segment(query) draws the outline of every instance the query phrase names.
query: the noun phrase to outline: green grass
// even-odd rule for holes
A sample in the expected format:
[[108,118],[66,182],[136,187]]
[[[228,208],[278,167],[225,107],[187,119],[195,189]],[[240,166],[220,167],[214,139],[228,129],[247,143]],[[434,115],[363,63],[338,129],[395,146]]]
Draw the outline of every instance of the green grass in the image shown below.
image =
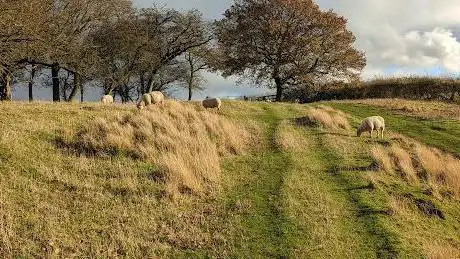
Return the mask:
[[427,144],[458,155],[460,156],[460,122],[456,120],[436,119],[428,119],[412,116],[402,115],[393,111],[367,105],[347,103],[338,103],[335,102],[327,104],[333,107],[348,113],[354,116],[353,122],[355,126],[359,125],[361,119],[370,116],[379,115],[385,118],[386,126],[387,130],[390,130],[411,137]]
[[[111,157],[74,155],[55,143],[61,136],[71,136],[83,125],[98,117],[110,118],[132,112],[134,107],[123,106],[105,107],[92,104],[83,109],[80,105],[27,104],[0,104],[0,257],[91,257],[258,258],[428,258],[431,252],[454,258],[460,250],[460,203],[454,199],[439,200],[424,192],[423,182],[418,185],[409,184],[397,175],[376,171],[369,167],[373,162],[368,149],[373,145],[386,145],[393,140],[371,140],[367,137],[356,138],[354,131],[336,130],[296,125],[295,119],[305,115],[308,105],[235,102],[225,102],[219,115],[242,125],[252,124],[258,137],[246,153],[224,157],[221,162],[220,182],[216,194],[200,196],[186,195],[175,200],[163,197],[165,186],[152,175],[157,169],[155,164],[121,154]],[[423,119],[380,108],[349,103],[325,103],[352,115],[351,123],[355,127],[364,116],[379,114],[385,117],[389,131],[399,133],[456,154],[460,154],[460,127],[459,122],[439,119]],[[413,197],[433,202],[445,215],[444,220],[422,214],[412,200],[405,198],[407,209],[395,208],[392,202],[397,197]],[[72,120],[63,118],[63,114],[72,115]]]

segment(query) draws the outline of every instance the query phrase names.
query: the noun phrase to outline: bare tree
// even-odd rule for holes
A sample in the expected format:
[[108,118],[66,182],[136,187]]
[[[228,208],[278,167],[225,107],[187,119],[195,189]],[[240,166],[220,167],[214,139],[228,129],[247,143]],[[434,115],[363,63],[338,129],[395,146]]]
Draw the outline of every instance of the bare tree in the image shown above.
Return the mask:
[[143,68],[148,79],[149,91],[152,91],[155,87],[155,82],[154,78],[161,68],[168,65],[188,50],[202,46],[208,43],[213,39],[213,35],[210,29],[204,23],[200,12],[194,10],[183,13],[173,10],[164,10],[151,8],[149,9],[142,9],[139,14],[140,20],[142,25],[149,37],[149,51],[146,56]]
[[346,27],[347,20],[332,11],[323,11],[311,0],[236,0],[234,4],[226,11],[222,20],[217,23],[218,51],[221,61],[217,66],[225,76],[238,75],[253,79],[256,84],[264,84],[277,89],[276,100],[279,102],[282,98],[284,89],[327,77],[346,79],[356,77],[365,65],[366,61],[363,53],[353,48],[355,37]]
[[[187,51],[201,46],[211,41],[212,35],[201,19],[201,14],[196,11],[181,13],[177,11],[152,8],[142,9],[130,16],[104,24],[99,31],[93,33],[91,39],[96,47],[99,59],[98,71],[102,76],[99,81],[103,84],[105,93],[132,94],[132,88],[137,89],[137,95],[155,90],[163,90],[174,83],[184,81],[187,70],[184,61],[179,58]],[[133,86],[133,82],[138,82],[138,87]],[[121,100],[129,98],[125,95]]]
[[87,45],[88,41],[86,41],[88,35],[99,27],[103,23],[127,12],[131,12],[131,1],[127,0],[47,0],[51,7],[47,13],[48,28],[42,40],[46,48],[37,55],[27,56],[22,59],[22,63],[37,64],[51,68],[53,91],[53,101],[60,101],[61,97],[61,90],[59,76],[61,69],[73,74],[74,85],[73,89],[68,99],[73,99],[82,84],[82,77],[89,69],[93,63],[93,52],[91,46]]
[[193,90],[200,90],[198,91],[204,90],[203,83],[205,83],[205,79],[200,72],[209,68],[208,64],[205,57],[210,51],[209,49],[205,48],[196,48],[198,49],[193,49],[186,52],[184,56],[187,66],[186,82],[187,86],[188,94],[188,101],[192,100]]
[[[138,26],[135,14],[118,20],[106,23],[98,30],[91,34],[91,40],[96,50],[98,58],[98,62],[97,71],[100,76],[99,80],[102,84],[105,94],[110,94],[119,87],[122,88],[127,86],[134,76],[138,74],[139,69],[147,44],[148,40],[142,29]],[[118,91],[122,93],[127,91]]]
[[0,1],[0,8],[2,15],[0,22],[0,100],[11,100],[11,87],[14,71],[22,67],[17,61],[30,49],[37,49],[46,29],[46,14],[49,7],[47,0],[30,0],[28,1]]

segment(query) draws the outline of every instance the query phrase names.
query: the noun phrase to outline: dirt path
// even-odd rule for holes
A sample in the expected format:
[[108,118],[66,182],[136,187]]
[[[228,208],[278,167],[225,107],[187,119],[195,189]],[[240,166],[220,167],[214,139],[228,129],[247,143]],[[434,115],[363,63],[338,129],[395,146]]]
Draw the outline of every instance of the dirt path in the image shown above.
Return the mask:
[[226,171],[234,173],[235,182],[227,199],[231,208],[235,206],[237,215],[235,219],[244,226],[241,240],[236,240],[236,255],[252,257],[259,257],[282,258],[287,257],[289,252],[289,242],[286,238],[286,229],[290,228],[290,223],[285,214],[282,190],[285,178],[291,167],[291,160],[290,155],[281,151],[276,141],[276,136],[281,118],[277,111],[271,108],[267,108],[263,119],[266,126],[262,145],[264,146],[259,153],[255,153],[242,157],[227,167]]
[[266,106],[264,115],[259,118],[264,121],[265,131],[260,151],[240,157],[225,165],[225,174],[231,181],[224,199],[230,214],[229,221],[234,232],[229,237],[232,248],[231,254],[237,257],[266,258],[393,258],[397,256],[392,235],[379,224],[379,218],[385,211],[366,203],[362,196],[369,192],[368,183],[359,176],[360,172],[344,172],[340,170],[341,159],[325,142],[328,135],[317,129],[306,129],[292,125],[293,129],[299,132],[299,136],[310,143],[300,151],[286,150],[279,146],[279,131],[284,129],[279,126],[297,115],[274,106]]

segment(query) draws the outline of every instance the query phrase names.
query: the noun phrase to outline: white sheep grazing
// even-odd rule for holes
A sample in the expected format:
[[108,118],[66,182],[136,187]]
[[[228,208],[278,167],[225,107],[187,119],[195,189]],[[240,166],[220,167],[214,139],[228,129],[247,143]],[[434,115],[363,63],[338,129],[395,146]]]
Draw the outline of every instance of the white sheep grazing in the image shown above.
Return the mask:
[[150,93],[151,99],[151,103],[154,104],[163,104],[165,99],[164,94],[162,92],[158,91],[154,91]]
[[104,104],[110,104],[114,102],[114,99],[112,95],[105,95],[101,98],[101,102]]
[[374,130],[377,130],[377,139],[379,136],[379,132],[383,140],[383,133],[385,129],[385,123],[384,119],[380,116],[373,116],[371,117],[365,118],[360,125],[357,130],[357,136],[359,137],[364,132],[368,132],[370,133],[370,137],[372,138],[372,134]]
[[142,100],[145,106],[150,106],[148,105],[152,104],[152,98],[150,94],[143,94],[141,100],[141,102]]
[[204,108],[218,108],[216,109],[220,110],[221,104],[221,100],[218,98],[209,98],[202,101],[202,104]]

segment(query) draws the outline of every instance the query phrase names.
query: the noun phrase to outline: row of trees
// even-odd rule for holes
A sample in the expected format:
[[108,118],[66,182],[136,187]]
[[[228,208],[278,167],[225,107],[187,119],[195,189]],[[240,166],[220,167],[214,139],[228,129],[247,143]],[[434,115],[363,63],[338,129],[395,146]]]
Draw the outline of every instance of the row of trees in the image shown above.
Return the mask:
[[34,79],[43,72],[51,75],[53,101],[72,101],[79,91],[83,94],[83,86],[87,83],[101,87],[106,94],[118,95],[126,102],[136,99],[143,93],[154,90],[164,90],[177,82],[188,87],[190,100],[194,89],[201,89],[203,79],[198,72],[205,69],[222,72],[224,76],[237,75],[244,79],[250,79],[258,86],[277,88],[277,100],[281,100],[286,89],[308,87],[312,82],[334,80],[349,80],[357,77],[365,64],[364,54],[353,48],[354,36],[346,28],[346,19],[330,11],[322,11],[312,0],[238,0],[226,11],[222,20],[211,23],[203,20],[201,14],[195,10],[184,12],[159,8],[134,9],[130,0],[33,0],[23,1],[8,0],[0,2],[1,17],[0,22],[0,100],[11,100],[11,86],[15,78],[21,78],[29,82],[29,99],[33,100]]
[[11,85],[14,78],[27,73],[29,84],[29,100],[33,99],[33,83],[37,73],[43,71],[51,75],[54,101],[64,100],[69,101],[74,99],[78,91],[82,91],[85,83],[90,82],[103,88],[105,93],[119,95],[123,101],[128,101],[145,92],[155,90],[162,90],[169,84],[179,81],[183,81],[195,87],[199,78],[197,71],[204,69],[201,61],[212,38],[211,26],[203,21],[199,12],[191,11],[183,13],[173,10],[153,8],[136,10],[131,7],[131,2],[126,0],[30,0],[26,1],[0,1],[0,8],[5,15],[0,22],[0,76],[1,100],[11,100]]

